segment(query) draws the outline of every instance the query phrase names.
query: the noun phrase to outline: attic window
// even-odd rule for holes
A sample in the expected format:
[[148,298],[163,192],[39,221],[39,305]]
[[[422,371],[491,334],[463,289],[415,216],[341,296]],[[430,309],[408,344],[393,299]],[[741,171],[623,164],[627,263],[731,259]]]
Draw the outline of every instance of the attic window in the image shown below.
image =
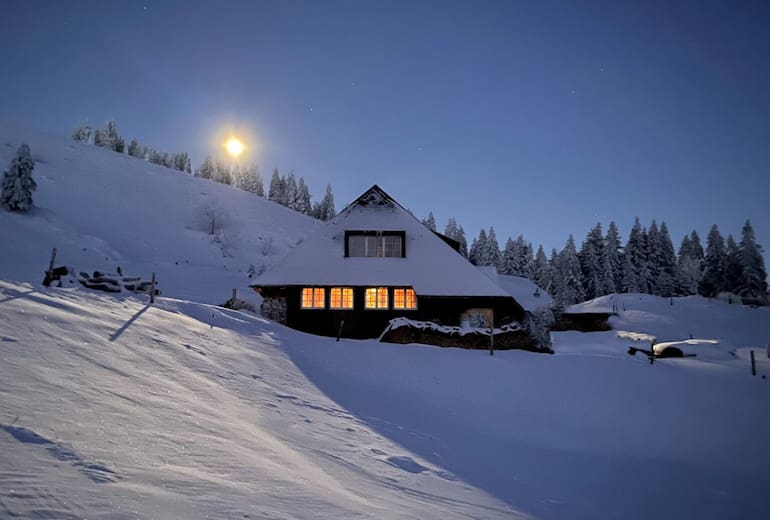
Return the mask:
[[405,231],[346,231],[345,254],[346,257],[405,257],[404,243],[405,235]]
[[365,292],[365,309],[381,309],[388,310],[388,287],[377,287],[375,288],[367,288]]
[[416,295],[413,289],[394,289],[394,296],[393,309],[399,309],[412,310],[417,309]]
[[301,309],[325,309],[325,288],[303,288],[301,298]]

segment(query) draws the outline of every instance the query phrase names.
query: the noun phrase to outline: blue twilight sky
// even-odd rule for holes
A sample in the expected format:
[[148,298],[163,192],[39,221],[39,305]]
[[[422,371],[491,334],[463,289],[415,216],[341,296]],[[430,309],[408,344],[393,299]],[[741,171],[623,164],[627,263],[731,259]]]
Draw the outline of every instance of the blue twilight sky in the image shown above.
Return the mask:
[[695,227],[704,239],[711,223],[738,236],[744,219],[751,218],[761,244],[770,246],[770,2],[601,2],[243,1],[0,1],[0,118],[66,136],[85,117],[96,125],[115,117],[121,134],[166,151],[189,151],[196,167],[208,152],[217,151],[223,130],[233,127],[243,134],[265,178],[275,168],[305,177],[316,200],[332,182],[338,210],[375,182],[421,218],[432,209],[441,229],[451,215],[463,225],[470,241],[482,227],[495,226],[501,246],[507,237],[522,234],[536,245],[560,248],[570,232],[580,241],[595,222],[617,221],[624,241],[637,214],[646,226],[653,218],[667,221],[677,248],[682,235]]

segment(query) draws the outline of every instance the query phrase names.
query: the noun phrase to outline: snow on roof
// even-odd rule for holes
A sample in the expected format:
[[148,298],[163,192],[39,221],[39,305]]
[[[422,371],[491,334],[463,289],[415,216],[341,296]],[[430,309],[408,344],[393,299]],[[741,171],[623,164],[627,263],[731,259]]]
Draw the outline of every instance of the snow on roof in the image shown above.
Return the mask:
[[[382,190],[376,184],[347,207],[317,232],[291,251],[279,265],[267,271],[255,280],[253,286],[299,285],[412,286],[418,295],[435,296],[492,296],[505,297],[510,295],[484,275]],[[344,257],[345,230],[376,231],[405,231],[405,258]]]
[[516,276],[498,274],[495,266],[477,266],[477,269],[484,274],[494,282],[508,294],[514,298],[526,311],[533,312],[547,307],[552,304],[552,297],[547,292],[540,288],[533,282],[527,278]]

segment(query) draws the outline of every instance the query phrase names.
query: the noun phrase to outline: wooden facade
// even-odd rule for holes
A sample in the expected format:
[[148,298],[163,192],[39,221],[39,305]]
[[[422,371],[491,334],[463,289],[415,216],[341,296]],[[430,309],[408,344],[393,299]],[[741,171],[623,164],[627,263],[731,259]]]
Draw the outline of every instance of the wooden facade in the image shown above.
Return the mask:
[[394,309],[393,289],[400,289],[405,287],[388,287],[388,309],[366,309],[365,304],[365,292],[367,287],[353,287],[353,309],[332,309],[330,305],[330,287],[325,287],[325,302],[323,308],[302,308],[302,286],[286,286],[284,287],[262,287],[258,289],[261,294],[271,305],[279,300],[283,307],[284,324],[298,330],[324,336],[337,336],[342,322],[341,337],[362,339],[379,337],[392,319],[399,317],[422,321],[430,321],[444,325],[460,325],[461,316],[469,309],[490,309],[494,318],[494,325],[498,326],[523,319],[525,312],[512,297],[478,297],[424,296],[417,295],[417,309]]

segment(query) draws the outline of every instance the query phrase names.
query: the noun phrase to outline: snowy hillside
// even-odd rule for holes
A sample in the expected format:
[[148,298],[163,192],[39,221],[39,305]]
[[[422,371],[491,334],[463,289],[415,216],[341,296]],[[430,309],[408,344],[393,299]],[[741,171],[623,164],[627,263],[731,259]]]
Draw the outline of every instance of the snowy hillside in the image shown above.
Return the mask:
[[[160,290],[166,295],[211,303],[221,303],[230,297],[231,288],[238,288],[243,295],[247,294],[249,266],[253,265],[257,271],[269,266],[308,235],[317,224],[314,220],[246,192],[145,162],[135,158],[54,136],[7,127],[0,124],[0,165],[5,169],[21,143],[28,143],[35,161],[34,177],[39,187],[34,195],[35,210],[24,216],[0,210],[0,278],[41,282],[53,247],[58,248],[57,265],[73,266],[78,271],[115,272],[119,265],[125,275],[149,277],[153,271],[157,272]],[[210,235],[212,215],[215,221],[216,235]]]
[[[321,224],[250,194],[93,147],[0,126],[0,163],[7,164],[21,142],[29,143],[36,161],[35,211],[26,215],[0,213],[0,518],[216,518],[537,519],[766,518],[770,507],[770,465],[766,446],[770,433],[770,361],[763,352],[770,337],[770,311],[692,297],[670,300],[644,295],[616,295],[598,299],[569,310],[618,310],[611,332],[553,334],[554,355],[480,351],[323,338],[296,332],[251,314],[217,308],[234,286],[247,295],[249,265],[269,269]],[[43,288],[40,283],[52,246],[59,248],[58,262],[83,271],[116,271],[143,276],[157,271],[163,295],[150,307],[145,296],[104,294],[79,287]],[[676,341],[699,338],[697,357],[656,360],[626,354],[629,346],[647,347],[650,340]],[[500,277],[504,290],[527,295],[526,307],[535,309],[549,299],[523,279]],[[212,208],[223,228],[213,237],[208,233]],[[749,351],[757,353],[757,377],[750,376]]]
[[[489,356],[484,352],[314,337],[286,329],[249,314],[167,298],[148,308],[142,300],[73,289],[44,289],[32,285],[0,282],[0,518],[422,518],[762,518],[770,506],[766,443],[770,432],[769,381],[749,376],[745,358],[726,363],[687,359],[648,362],[625,354],[626,341],[614,333],[556,333],[553,357],[512,350]],[[770,361],[761,359],[760,374],[770,374]]]

